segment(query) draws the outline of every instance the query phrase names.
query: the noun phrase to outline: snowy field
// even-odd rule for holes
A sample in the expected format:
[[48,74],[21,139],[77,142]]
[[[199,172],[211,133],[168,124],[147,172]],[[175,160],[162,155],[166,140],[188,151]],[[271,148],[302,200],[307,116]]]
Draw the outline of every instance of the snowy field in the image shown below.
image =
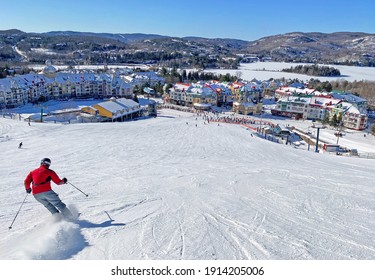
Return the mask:
[[[298,65],[305,65],[308,63],[297,63],[275,62],[257,62],[255,63],[244,63],[240,64],[239,69],[209,69],[204,71],[209,72],[218,73],[224,75],[228,73],[232,75],[236,76],[238,72],[241,72],[241,78],[249,81],[253,79],[262,80],[268,80],[272,78],[277,79],[281,78],[292,79],[299,79],[303,81],[307,81],[314,78],[324,81],[346,80],[350,82],[364,80],[371,81],[375,81],[375,67],[363,67],[339,65],[322,65],[336,68],[340,70],[341,76],[339,77],[316,77],[294,73],[282,72],[282,69],[294,67]],[[127,64],[123,65],[107,65],[106,67],[110,69],[125,68],[140,68],[146,71],[149,69],[149,66],[136,64]],[[101,65],[85,65],[83,66],[74,66],[75,69],[80,70],[96,70],[105,68]],[[45,65],[31,65],[30,67],[38,71],[40,71],[45,68]],[[55,65],[54,67],[59,70],[64,70],[68,69],[68,66]],[[199,71],[196,69],[190,69],[190,71]]]
[[[29,127],[27,122],[0,118],[0,175],[2,179],[0,226],[0,260],[64,259],[77,260],[346,260],[375,260],[375,192],[374,185],[375,161],[368,159],[340,157],[322,153],[316,153],[270,142],[250,135],[250,131],[239,125],[210,123],[205,125],[202,119],[191,114],[170,110],[162,110],[157,118],[121,123],[73,124],[33,123]],[[90,196],[85,196],[70,185],[54,186],[54,189],[68,206],[81,214],[77,222],[54,221],[47,210],[30,195],[26,195],[22,182],[28,172],[37,167],[42,157],[51,157],[53,170]],[[352,133],[350,137],[356,146],[374,147],[374,138]],[[11,230],[8,229],[25,197],[25,202]],[[21,150],[17,148],[21,140],[24,145]]]
[[340,70],[341,76],[339,77],[316,77],[294,73],[281,72],[282,69],[294,67],[297,65],[307,65],[302,63],[267,62],[259,62],[255,63],[242,63],[238,70],[219,69],[221,70],[216,69],[206,70],[206,71],[225,75],[227,73],[236,76],[238,72],[241,72],[241,78],[249,81],[253,79],[262,80],[268,80],[272,78],[277,79],[283,78],[290,79],[298,79],[306,82],[312,78],[322,80],[320,81],[325,81],[346,80],[350,82],[364,80],[375,81],[375,67],[358,67],[354,66],[332,65],[323,65],[336,68]]

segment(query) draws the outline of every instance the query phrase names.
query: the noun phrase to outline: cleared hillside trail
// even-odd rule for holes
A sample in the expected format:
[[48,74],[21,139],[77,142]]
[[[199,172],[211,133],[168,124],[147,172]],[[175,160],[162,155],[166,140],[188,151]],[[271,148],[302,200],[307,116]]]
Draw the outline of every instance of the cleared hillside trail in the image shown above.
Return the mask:
[[[34,124],[30,127],[20,122],[6,120],[2,126],[11,140],[0,143],[2,160],[0,164],[0,175],[3,179],[3,190],[0,194],[2,209],[0,217],[5,225],[10,223],[19,204],[19,198],[24,196],[22,181],[27,172],[37,164],[41,157],[51,156],[54,170],[88,193],[89,197],[84,196],[68,185],[55,187],[64,202],[77,208],[81,215],[77,223],[58,223],[49,229],[48,225],[49,213],[30,197],[10,234],[7,227],[0,229],[0,259],[31,259],[188,260],[309,259],[375,259],[375,193],[372,179],[375,169],[371,161],[353,158],[338,158],[323,154],[311,153],[250,136],[250,132],[238,125],[226,124],[205,124],[201,118],[190,114],[172,115],[166,110],[164,114],[171,117],[121,123],[59,125],[51,124]],[[43,247],[34,242],[31,247],[19,242],[27,236],[37,236],[42,234],[60,242],[44,242],[51,247]],[[13,152],[20,139],[27,139],[27,150]],[[11,251],[9,244],[15,245]]]

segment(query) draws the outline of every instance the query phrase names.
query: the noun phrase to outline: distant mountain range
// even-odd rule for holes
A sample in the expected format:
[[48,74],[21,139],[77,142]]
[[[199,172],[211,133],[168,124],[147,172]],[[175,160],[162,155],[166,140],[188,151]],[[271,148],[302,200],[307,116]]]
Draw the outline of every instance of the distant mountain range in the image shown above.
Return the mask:
[[258,55],[268,55],[274,60],[294,61],[297,60],[313,62],[355,64],[373,64],[370,66],[375,66],[374,62],[375,54],[375,34],[371,34],[355,32],[339,32],[327,34],[328,33],[308,33],[296,32],[262,38],[250,43],[246,48],[248,52],[252,52]]
[[165,38],[166,36],[159,35],[155,34],[144,34],[140,33],[124,34],[102,33],[85,32],[67,31],[52,31],[50,32],[44,33],[44,34],[52,36],[79,36],[88,37],[88,36],[105,38],[110,39],[117,40],[126,43],[136,42],[138,41],[154,39],[159,38]]
[[0,64],[18,64],[43,63],[50,58],[55,64],[136,63],[147,63],[171,67],[224,68],[236,68],[240,61],[267,60],[278,61],[341,64],[352,65],[375,66],[375,34],[356,32],[319,33],[315,32],[309,33],[296,32],[265,37],[254,41],[247,41],[235,39],[212,39],[197,37],[185,37],[181,38],[152,34],[144,34],[140,33],[128,34],[99,33],[67,31],[53,31],[45,33],[26,33],[16,29],[0,31]]

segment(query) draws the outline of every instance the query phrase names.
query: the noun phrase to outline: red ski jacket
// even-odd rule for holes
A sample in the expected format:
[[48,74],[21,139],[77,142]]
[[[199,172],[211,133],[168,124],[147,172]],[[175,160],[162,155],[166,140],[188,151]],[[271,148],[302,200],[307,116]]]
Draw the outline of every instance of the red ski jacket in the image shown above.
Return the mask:
[[55,184],[59,185],[64,184],[64,181],[59,178],[59,177],[54,171],[43,165],[40,166],[40,167],[30,172],[27,176],[24,182],[25,186],[26,189],[30,189],[30,184],[32,183],[33,184],[32,189],[32,194],[36,194],[48,191],[52,189],[50,181],[52,180]]

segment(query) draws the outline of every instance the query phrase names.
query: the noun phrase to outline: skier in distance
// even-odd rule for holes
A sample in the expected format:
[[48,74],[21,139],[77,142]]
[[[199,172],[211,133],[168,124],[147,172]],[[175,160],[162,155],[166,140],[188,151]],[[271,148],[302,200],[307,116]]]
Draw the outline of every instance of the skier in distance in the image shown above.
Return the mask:
[[[52,214],[56,214],[60,212],[67,219],[72,219],[73,215],[63,202],[62,202],[57,193],[54,192],[51,187],[51,181],[58,185],[66,184],[68,180],[64,177],[62,180],[56,173],[56,172],[50,169],[51,161],[49,158],[43,158],[40,163],[40,167],[34,170],[29,173],[24,181],[25,188],[27,193],[32,193],[35,199],[48,209]],[[32,189],[31,186],[31,182],[32,184]]]

